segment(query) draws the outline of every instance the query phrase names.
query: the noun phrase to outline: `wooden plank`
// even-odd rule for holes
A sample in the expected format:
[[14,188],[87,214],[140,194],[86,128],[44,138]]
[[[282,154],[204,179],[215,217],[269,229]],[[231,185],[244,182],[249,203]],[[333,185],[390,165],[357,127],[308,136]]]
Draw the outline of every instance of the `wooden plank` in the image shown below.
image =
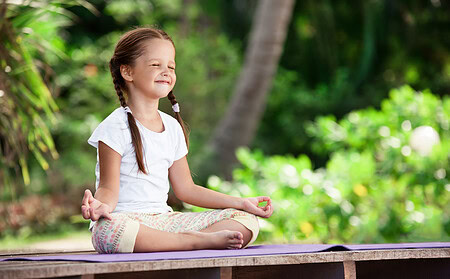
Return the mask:
[[356,261],[356,270],[358,273],[358,261],[378,261],[383,260],[416,259],[429,259],[450,258],[450,248],[420,249],[386,250],[352,251],[312,253],[302,254],[259,256],[215,258],[200,259],[178,260],[145,261],[127,262],[92,263],[86,262],[72,262],[64,261],[54,265],[53,262],[0,262],[0,278],[34,278],[53,277],[72,276],[88,274],[98,274],[124,272],[185,269],[224,267],[259,266],[292,265],[296,265],[314,263],[338,263],[343,268],[343,261]]
[[168,270],[147,271],[135,272],[123,272],[111,274],[112,273],[96,275],[95,278],[98,279],[120,279],[124,278],[137,279],[173,279],[177,278],[196,279],[220,279],[221,275],[220,268],[202,268],[198,269],[190,269]]
[[251,266],[237,267],[233,268],[233,279],[243,279],[266,278],[288,278],[311,279],[344,279],[344,273],[342,264],[338,263],[315,263],[313,264],[301,264],[266,266]]
[[232,267],[221,267],[220,270],[220,279],[232,279],[233,269]]
[[71,250],[38,250],[32,249],[34,250],[29,250],[23,249],[25,250],[4,250],[0,251],[0,258],[12,257],[25,256],[29,256],[48,255],[52,255],[71,254],[96,254],[98,253],[94,250],[75,250],[77,251]]
[[[182,269],[182,263],[186,262],[188,268],[195,267],[190,264],[205,261],[212,261],[219,266],[248,265],[265,265],[270,264],[275,265],[279,264],[300,263],[337,262],[342,262],[346,260],[354,261],[375,260],[397,259],[408,258],[446,258],[450,257],[450,248],[433,248],[431,249],[408,249],[386,250],[347,251],[337,252],[324,252],[314,253],[292,254],[261,256],[231,257],[202,259],[172,260],[170,261],[177,264],[179,264]],[[10,258],[15,256],[4,256],[0,258]],[[164,263],[167,261],[156,261],[155,262]],[[35,255],[26,255],[30,257]]]
[[61,278],[68,279],[94,279],[95,277],[95,275],[93,274],[89,274],[91,275],[86,275],[72,276],[56,277],[59,279],[63,279]]
[[95,277],[95,275],[94,274],[90,274],[89,275],[85,275],[73,276],[69,276],[59,277],[57,278],[72,279],[94,279]]
[[48,265],[48,264],[57,265],[67,264],[67,262],[61,261],[3,261],[5,262],[0,262],[0,270],[3,270],[9,268],[14,268],[19,269],[27,266],[31,266],[31,267],[35,266]]
[[344,272],[344,278],[347,279],[356,279],[356,266],[354,261],[345,261],[343,262]]
[[377,278],[390,279],[404,278],[413,279],[420,279],[424,278],[429,279],[437,279],[450,278],[450,258],[440,259],[412,259],[390,260],[366,261],[356,262],[357,279],[379,279]]

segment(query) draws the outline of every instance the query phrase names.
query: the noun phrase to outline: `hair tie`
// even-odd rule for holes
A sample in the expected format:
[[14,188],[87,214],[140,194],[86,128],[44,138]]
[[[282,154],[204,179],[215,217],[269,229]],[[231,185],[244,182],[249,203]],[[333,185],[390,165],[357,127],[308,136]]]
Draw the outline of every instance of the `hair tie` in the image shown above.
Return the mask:
[[127,106],[123,108],[125,109],[123,110],[127,113],[130,112],[128,113],[132,113],[131,109]]
[[177,103],[173,105],[172,104],[172,108],[174,112],[180,112],[180,108],[178,103]]

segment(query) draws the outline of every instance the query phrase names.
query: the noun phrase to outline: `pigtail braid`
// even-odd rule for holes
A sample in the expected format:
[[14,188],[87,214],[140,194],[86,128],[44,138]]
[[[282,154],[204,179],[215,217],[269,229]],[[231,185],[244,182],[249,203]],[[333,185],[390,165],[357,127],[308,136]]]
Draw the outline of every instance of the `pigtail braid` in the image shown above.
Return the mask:
[[[187,147],[189,150],[189,138],[188,140],[189,132],[187,130],[179,112],[174,112],[175,116],[175,117],[181,126],[184,134]],[[170,91],[168,95],[168,98],[172,105],[172,106],[178,103],[174,94],[173,95],[173,91]]]
[[[135,150],[136,159],[138,166],[139,170],[145,174],[148,172],[145,169],[143,157],[143,146],[139,130],[136,124],[136,122],[134,117],[131,112],[127,112],[127,116],[131,134],[132,142],[133,146]],[[114,57],[110,60],[110,69],[115,89],[119,99],[120,104],[124,109],[127,105],[119,80],[120,80],[124,83],[122,77],[120,73],[120,65],[118,68],[115,64]]]

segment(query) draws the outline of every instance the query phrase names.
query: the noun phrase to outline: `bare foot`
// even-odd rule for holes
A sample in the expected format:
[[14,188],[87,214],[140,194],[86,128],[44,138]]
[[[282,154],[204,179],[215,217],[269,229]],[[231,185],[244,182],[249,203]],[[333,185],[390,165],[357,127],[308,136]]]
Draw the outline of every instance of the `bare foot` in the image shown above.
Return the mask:
[[195,235],[199,237],[201,241],[196,248],[199,249],[238,249],[242,248],[243,244],[243,236],[241,232],[235,231],[223,230],[221,231],[208,233],[202,232],[186,232],[189,234]]

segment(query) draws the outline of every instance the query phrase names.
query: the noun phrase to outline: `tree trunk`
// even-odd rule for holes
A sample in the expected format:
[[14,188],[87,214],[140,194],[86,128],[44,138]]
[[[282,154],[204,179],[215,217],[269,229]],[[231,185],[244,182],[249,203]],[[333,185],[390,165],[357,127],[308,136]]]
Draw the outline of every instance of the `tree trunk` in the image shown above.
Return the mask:
[[275,75],[279,60],[283,47],[295,0],[274,1],[270,0],[260,0],[258,4],[253,20],[249,43],[246,51],[243,69],[234,91],[230,104],[212,139],[211,145],[213,153],[219,161],[220,172],[227,180],[231,179],[231,173],[233,166],[237,161],[235,155],[236,149],[241,146],[246,146],[250,144],[255,134],[266,104],[267,94],[271,88],[273,76]]

